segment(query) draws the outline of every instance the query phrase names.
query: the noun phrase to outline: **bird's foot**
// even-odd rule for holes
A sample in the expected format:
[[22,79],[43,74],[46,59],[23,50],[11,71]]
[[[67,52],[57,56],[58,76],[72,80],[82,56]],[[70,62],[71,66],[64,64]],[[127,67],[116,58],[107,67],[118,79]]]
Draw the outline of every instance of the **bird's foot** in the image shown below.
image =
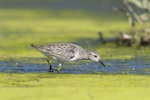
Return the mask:
[[47,57],[46,60],[49,65],[49,69],[48,72],[53,72],[52,66],[50,61]]
[[53,72],[53,69],[49,69],[48,72]]
[[53,69],[51,63],[49,66],[49,70],[47,71],[52,72],[53,72]]
[[49,69],[48,72],[53,72],[53,70],[52,65],[49,65]]
[[62,69],[62,66],[60,66],[57,68],[57,72],[60,73]]

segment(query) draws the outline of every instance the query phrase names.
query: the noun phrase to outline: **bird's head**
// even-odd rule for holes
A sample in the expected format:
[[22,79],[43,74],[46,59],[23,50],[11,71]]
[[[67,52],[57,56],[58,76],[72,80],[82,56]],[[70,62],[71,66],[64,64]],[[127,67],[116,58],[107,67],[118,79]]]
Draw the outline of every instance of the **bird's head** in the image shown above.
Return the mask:
[[102,61],[100,57],[100,54],[94,50],[90,50],[92,51],[89,51],[88,59],[89,57],[89,59],[100,63],[105,67],[105,65]]

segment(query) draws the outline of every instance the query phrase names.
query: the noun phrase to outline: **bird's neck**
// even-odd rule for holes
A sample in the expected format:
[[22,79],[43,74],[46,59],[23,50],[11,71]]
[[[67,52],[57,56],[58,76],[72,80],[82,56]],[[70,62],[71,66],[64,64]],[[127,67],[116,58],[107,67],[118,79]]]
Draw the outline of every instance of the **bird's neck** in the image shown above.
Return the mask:
[[89,60],[89,51],[85,50],[87,51],[80,52],[80,58],[82,59]]

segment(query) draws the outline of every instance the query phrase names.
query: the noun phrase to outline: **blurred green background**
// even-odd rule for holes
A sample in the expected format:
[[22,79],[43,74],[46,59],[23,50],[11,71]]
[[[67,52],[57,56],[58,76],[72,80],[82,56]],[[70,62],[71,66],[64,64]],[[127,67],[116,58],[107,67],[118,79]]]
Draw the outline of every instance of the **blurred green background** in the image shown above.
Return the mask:
[[[99,39],[98,32],[100,31],[104,32],[104,37],[111,37],[115,35],[110,33],[112,31],[121,31],[129,29],[128,23],[126,17],[120,14],[116,14],[116,13],[112,11],[112,7],[118,5],[122,5],[121,0],[117,0],[113,1],[109,0],[80,0],[72,1],[74,0],[10,0],[12,1],[6,0],[0,0],[0,38],[0,58],[5,59],[3,58],[28,57],[41,57],[41,55],[34,50],[30,48],[29,44],[33,43],[36,44],[44,44],[54,42],[73,42],[85,47],[86,48],[93,49],[93,44],[95,45],[94,49],[102,52],[102,55],[107,58],[111,55],[113,55],[110,50],[106,48],[111,46],[109,44],[103,47],[98,43],[93,42]],[[112,48],[117,46],[111,44]],[[125,58],[129,56],[130,59],[130,55],[125,55]],[[111,49],[116,49],[115,47]],[[107,53],[110,52],[110,55]],[[102,49],[105,48],[105,50]]]

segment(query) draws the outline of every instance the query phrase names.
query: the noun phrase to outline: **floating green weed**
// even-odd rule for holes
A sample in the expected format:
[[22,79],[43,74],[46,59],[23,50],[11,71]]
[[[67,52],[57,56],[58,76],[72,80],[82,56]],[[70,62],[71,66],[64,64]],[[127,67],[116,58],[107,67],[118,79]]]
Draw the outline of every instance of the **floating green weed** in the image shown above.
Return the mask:
[[[60,74],[52,74],[48,73],[42,74],[6,74],[2,73],[0,74],[1,80],[0,85],[1,89],[0,94],[0,99],[3,99],[8,100],[11,98],[12,100],[19,99],[23,100],[30,99],[35,100],[48,99],[50,98],[54,100],[60,99],[69,100],[69,99],[73,100],[80,99],[84,99],[91,100],[92,98],[96,100],[103,99],[109,100],[110,99],[114,100],[118,99],[125,100],[128,98],[128,100],[132,100],[134,97],[134,99],[143,100],[143,95],[145,99],[146,100],[148,100],[150,96],[149,97],[150,87],[149,83],[150,81],[149,76],[128,75],[105,75],[101,74],[91,75],[92,74],[86,75],[80,75]],[[127,98],[123,98],[126,94]]]

